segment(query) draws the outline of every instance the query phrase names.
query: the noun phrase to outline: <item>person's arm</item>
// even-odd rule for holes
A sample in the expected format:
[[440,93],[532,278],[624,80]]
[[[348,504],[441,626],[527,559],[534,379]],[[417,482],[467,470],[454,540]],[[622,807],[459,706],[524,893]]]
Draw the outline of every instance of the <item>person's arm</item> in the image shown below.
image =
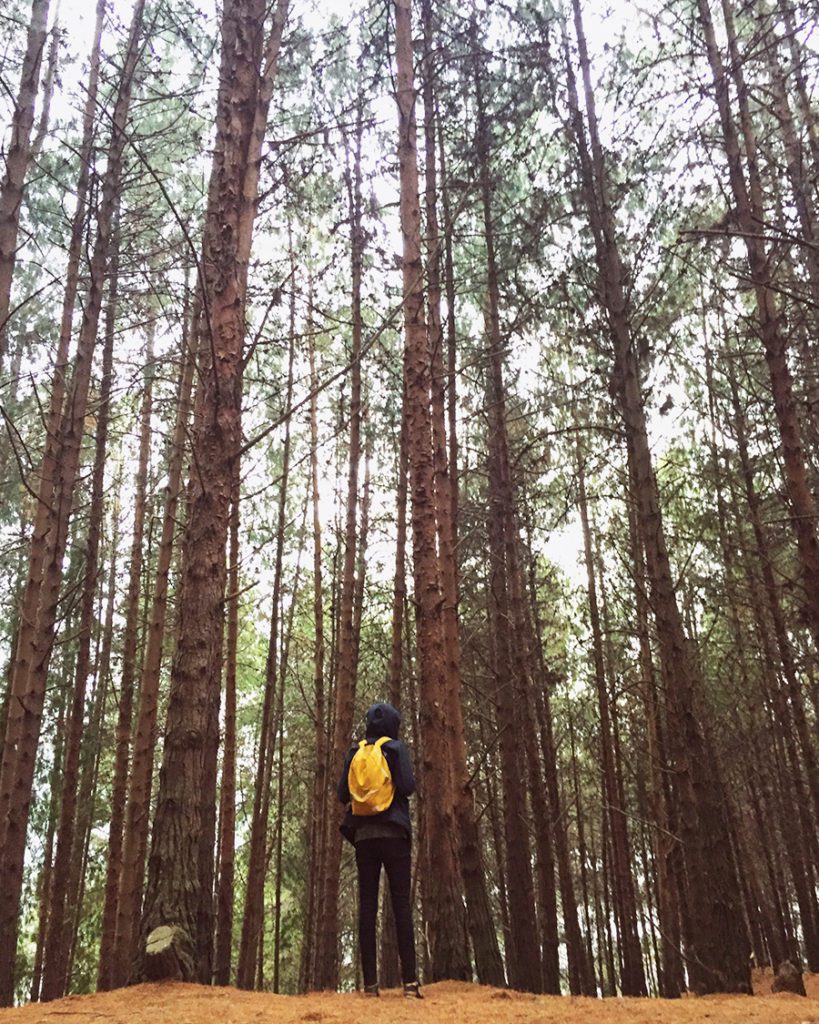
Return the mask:
[[395,756],[395,769],[393,773],[393,781],[397,792],[401,795],[407,797],[411,796],[416,788],[416,782],[408,749],[402,741],[396,740],[393,749]]
[[350,749],[346,755],[342,772],[337,784],[337,794],[339,801],[343,804],[349,804],[351,801],[351,796],[349,791],[348,776],[350,764],[354,753],[354,749]]

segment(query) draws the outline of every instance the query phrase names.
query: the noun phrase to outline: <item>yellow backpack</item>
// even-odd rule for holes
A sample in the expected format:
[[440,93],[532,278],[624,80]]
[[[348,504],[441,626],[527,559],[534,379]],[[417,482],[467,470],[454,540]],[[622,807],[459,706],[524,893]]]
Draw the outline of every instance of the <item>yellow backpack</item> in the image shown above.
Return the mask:
[[392,804],[395,788],[387,760],[381,748],[391,737],[383,736],[374,743],[368,743],[366,739],[361,741],[358,749],[352,759],[348,773],[348,784],[351,797],[352,813],[357,816],[371,816],[386,810]]

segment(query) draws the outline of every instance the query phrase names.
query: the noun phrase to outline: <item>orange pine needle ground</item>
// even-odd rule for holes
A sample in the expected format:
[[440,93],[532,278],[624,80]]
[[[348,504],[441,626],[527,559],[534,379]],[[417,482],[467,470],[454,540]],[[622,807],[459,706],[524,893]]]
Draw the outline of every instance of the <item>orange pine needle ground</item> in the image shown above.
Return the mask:
[[426,1001],[404,999],[398,991],[384,992],[379,1000],[356,994],[316,994],[292,997],[177,983],[151,984],[86,996],[73,996],[48,1004],[34,1004],[0,1012],[0,1024],[46,1024],[162,1024],[308,1024],[410,1024],[630,1024],[786,1024],[819,1024],[819,976],[805,977],[809,999],[785,994],[770,995],[770,975],[759,974],[755,980],[759,995],[752,997],[719,996],[671,1001],[534,996],[454,982],[441,983],[425,987]]

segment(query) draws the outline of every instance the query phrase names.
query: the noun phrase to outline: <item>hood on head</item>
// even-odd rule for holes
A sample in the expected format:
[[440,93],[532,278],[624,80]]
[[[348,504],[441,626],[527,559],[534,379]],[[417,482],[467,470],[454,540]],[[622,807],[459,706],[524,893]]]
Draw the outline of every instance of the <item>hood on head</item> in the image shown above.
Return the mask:
[[401,716],[397,709],[388,703],[375,703],[368,708],[366,715],[366,738],[379,738],[383,736],[388,736],[393,739],[397,739],[401,720]]

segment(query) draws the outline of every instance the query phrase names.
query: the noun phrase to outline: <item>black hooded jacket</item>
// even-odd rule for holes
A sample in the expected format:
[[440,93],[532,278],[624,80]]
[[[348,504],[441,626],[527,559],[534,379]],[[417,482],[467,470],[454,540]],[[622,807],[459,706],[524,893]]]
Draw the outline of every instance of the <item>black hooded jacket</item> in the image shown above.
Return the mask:
[[[354,816],[349,805],[341,827],[342,834],[354,843],[355,829],[363,823],[386,822],[397,824],[405,830],[407,838],[411,838],[411,825],[408,798],[415,791],[416,783],[407,747],[398,737],[401,715],[390,703],[376,703],[367,710],[365,739],[375,741],[384,736],[391,737],[382,747],[390,770],[395,788],[394,798],[389,808],[379,814],[368,816]],[[348,775],[351,761],[358,748],[357,743],[348,751],[337,787],[338,799],[344,804],[351,805],[351,798],[348,783]]]

